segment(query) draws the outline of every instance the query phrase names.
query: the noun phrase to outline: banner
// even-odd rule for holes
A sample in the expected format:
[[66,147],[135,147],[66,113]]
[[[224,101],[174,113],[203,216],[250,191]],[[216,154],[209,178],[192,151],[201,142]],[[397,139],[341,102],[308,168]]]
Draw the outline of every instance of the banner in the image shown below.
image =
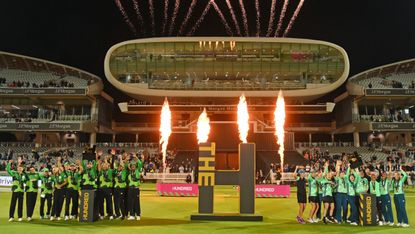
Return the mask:
[[98,202],[96,202],[96,190],[81,190],[80,202],[80,206],[79,221],[82,222],[94,222],[98,220]]
[[378,225],[377,218],[376,196],[372,194],[360,194],[359,199],[359,208],[358,206],[359,212],[359,224],[363,226],[376,226]]
[[289,197],[290,195],[290,186],[288,185],[283,185],[263,184],[259,184],[257,185],[256,186],[256,197],[263,198],[285,197]]
[[366,89],[366,96],[414,96],[415,94],[415,89],[410,89],[396,88],[393,88],[389,89]]
[[33,123],[27,122],[29,123],[0,123],[0,131],[31,131],[35,130],[50,131],[80,131],[81,129],[81,123],[69,123],[71,122],[64,123],[60,122],[40,123]]
[[[160,183],[156,185],[157,189],[157,193],[161,196],[198,196],[199,189],[197,184],[174,184]],[[263,198],[288,197],[290,196],[290,185],[279,185],[265,184],[256,185],[256,197]],[[239,187],[238,190],[239,192]]]
[[407,122],[393,122],[395,123],[387,122],[372,122],[372,130],[400,130],[398,131],[405,130],[414,131],[415,129],[415,123]]
[[189,196],[187,197],[194,196],[198,196],[198,192],[199,192],[197,184],[174,184],[158,183],[157,186],[157,193],[161,196]]
[[12,185],[12,177],[10,176],[0,176],[0,186],[4,186],[11,187]]
[[17,88],[1,87],[0,90],[0,95],[32,95],[30,96],[37,95],[86,95],[88,89],[84,88]]

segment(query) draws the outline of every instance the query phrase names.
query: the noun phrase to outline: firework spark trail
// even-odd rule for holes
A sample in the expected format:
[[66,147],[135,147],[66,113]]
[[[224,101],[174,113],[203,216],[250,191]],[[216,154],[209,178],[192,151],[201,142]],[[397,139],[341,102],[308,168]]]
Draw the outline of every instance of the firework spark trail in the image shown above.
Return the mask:
[[281,90],[280,89],[276,104],[276,108],[274,114],[275,133],[274,133],[277,138],[277,143],[279,146],[278,153],[280,157],[281,163],[281,172],[284,166],[284,149],[285,151],[284,144],[285,131],[284,128],[286,115],[285,110],[285,103],[283,95]]
[[137,31],[129,18],[120,0],[115,0],[115,3],[119,9],[122,15],[124,20],[130,28],[132,32],[136,35],[138,35]]
[[259,0],[255,0],[255,5],[257,14],[256,27],[257,30],[256,35],[258,38],[260,35],[261,30],[260,26],[261,28],[260,15],[260,5]]
[[239,2],[243,18],[244,27],[246,36],[250,36],[249,35],[248,20],[247,15],[244,4],[243,0],[239,0]]
[[300,12],[302,7],[305,0],[300,0],[300,1],[290,21],[287,27],[284,32],[283,37],[286,37],[287,35],[290,31],[294,23]]
[[183,23],[181,25],[178,35],[182,35],[192,15],[194,7],[196,6],[197,0],[192,0],[191,4],[187,13],[185,17],[185,19]]
[[162,35],[166,34],[165,33],[167,23],[168,13],[169,0],[164,0],[164,16],[162,30]]
[[275,17],[276,11],[276,4],[277,0],[272,0],[272,2],[270,12],[270,16],[269,20],[268,29],[266,36],[268,37],[272,34]]
[[171,36],[174,28],[175,23],[179,9],[180,5],[180,0],[176,0],[175,3],[175,5],[173,15],[170,26],[169,31],[169,36]]
[[203,21],[205,17],[209,11],[212,5],[212,1],[214,0],[210,0],[204,10],[202,14],[193,27],[189,32],[187,35],[188,36],[192,36],[199,27],[200,25]]
[[143,18],[140,11],[139,6],[138,0],[133,0],[133,4],[137,17],[138,22],[140,23],[141,31],[143,34],[144,35],[146,34],[146,30],[144,24]]
[[230,0],[226,0],[226,3],[231,14],[232,19],[236,29],[238,36],[242,36],[238,21],[237,20],[234,10],[231,4]]
[[281,31],[284,18],[285,18],[286,12],[289,4],[289,0],[284,0],[284,2],[279,19],[277,27],[277,30],[275,32],[274,37],[278,37]]
[[225,27],[226,31],[227,31],[228,35],[233,36],[233,32],[228,23],[222,12],[219,7],[216,3],[215,0],[212,0],[211,2],[214,8],[218,14],[221,19],[222,22]]
[[155,36],[155,25],[154,10],[153,0],[150,0],[148,1],[149,5],[150,15],[151,19],[152,35]]

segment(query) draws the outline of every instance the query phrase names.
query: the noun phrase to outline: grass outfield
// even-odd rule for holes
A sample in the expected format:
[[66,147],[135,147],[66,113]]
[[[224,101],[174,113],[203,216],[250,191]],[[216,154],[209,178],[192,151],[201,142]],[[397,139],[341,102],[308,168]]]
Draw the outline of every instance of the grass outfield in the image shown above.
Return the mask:
[[[29,223],[25,221],[20,223],[16,222],[8,223],[8,212],[11,193],[0,193],[0,233],[40,233],[44,234],[51,233],[71,233],[75,234],[84,233],[140,233],[164,233],[168,234],[179,233],[276,233],[395,233],[414,233],[414,226],[409,228],[387,227],[361,227],[333,224],[326,225],[322,223],[301,225],[297,223],[295,219],[297,208],[295,193],[289,198],[264,198],[256,199],[256,211],[264,216],[264,222],[197,222],[189,220],[189,215],[197,211],[197,198],[181,197],[159,197],[155,192],[155,184],[145,184],[142,188],[141,204],[142,208],[142,221],[123,221],[119,220],[109,221],[100,221],[92,224],[73,221],[57,221],[39,220],[39,200],[37,203],[33,221]],[[215,212],[237,212],[239,199],[235,190],[230,186],[217,186],[215,198]],[[406,194],[407,200],[407,210],[410,224],[415,225],[415,190],[408,190]]]

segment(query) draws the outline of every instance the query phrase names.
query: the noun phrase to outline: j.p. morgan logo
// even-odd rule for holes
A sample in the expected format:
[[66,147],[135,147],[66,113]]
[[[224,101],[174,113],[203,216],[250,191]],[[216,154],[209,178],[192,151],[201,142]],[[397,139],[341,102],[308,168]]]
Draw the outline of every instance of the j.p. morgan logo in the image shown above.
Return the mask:
[[411,130],[415,129],[415,123],[372,123],[372,126],[373,130]]
[[9,95],[85,95],[88,89],[84,88],[11,88],[3,87],[1,88],[0,89],[0,94]]
[[79,131],[81,126],[80,123],[2,123],[4,124],[0,124],[0,130],[15,130],[22,131],[41,130],[51,131],[56,130],[68,130]]
[[366,95],[371,96],[393,96],[391,95],[398,96],[404,96],[415,95],[415,90],[413,89],[366,89]]

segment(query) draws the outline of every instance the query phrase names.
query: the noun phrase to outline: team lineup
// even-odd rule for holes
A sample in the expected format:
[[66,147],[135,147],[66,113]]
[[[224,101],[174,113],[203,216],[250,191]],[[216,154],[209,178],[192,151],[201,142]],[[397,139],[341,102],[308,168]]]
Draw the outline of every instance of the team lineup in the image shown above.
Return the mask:
[[307,201],[306,183],[308,182],[308,199],[311,206],[308,221],[310,223],[317,223],[321,220],[325,223],[348,223],[351,225],[358,225],[359,223],[359,207],[361,203],[359,200],[360,195],[368,193],[376,197],[376,204],[377,224],[381,226],[384,225],[395,226],[395,221],[393,215],[391,194],[393,191],[393,200],[396,210],[397,221],[396,226],[401,227],[409,227],[408,218],[405,205],[404,185],[408,177],[407,173],[402,168],[402,166],[394,167],[390,161],[387,167],[382,168],[378,164],[373,170],[354,167],[348,163],[339,160],[332,164],[328,161],[325,162],[323,169],[316,168],[311,170],[307,177],[303,167],[296,167],[297,179],[297,199],[299,206],[299,212],[297,218],[298,223],[306,224],[306,222],[303,217]]
[[[40,219],[61,220],[61,214],[64,207],[64,220],[73,220],[78,218],[79,214],[79,199],[81,190],[87,190],[96,189],[99,214],[100,220],[106,217],[110,220],[116,219],[140,220],[141,213],[140,202],[140,183],[143,163],[139,154],[129,154],[125,153],[116,157],[114,150],[107,157],[103,158],[103,152],[99,151],[96,155],[96,160],[77,160],[76,163],[62,162],[61,158],[57,158],[57,163],[53,165],[49,168],[45,167],[38,172],[33,164],[26,167],[25,162],[19,158],[16,163],[10,159],[6,169],[8,173],[12,178],[12,195],[10,204],[9,217],[10,222],[15,221],[15,211],[17,205],[17,221],[23,221],[23,202],[26,198],[26,215],[27,221],[33,220],[33,215],[37,201],[37,197],[40,189]],[[106,209],[104,213],[104,201]]]

